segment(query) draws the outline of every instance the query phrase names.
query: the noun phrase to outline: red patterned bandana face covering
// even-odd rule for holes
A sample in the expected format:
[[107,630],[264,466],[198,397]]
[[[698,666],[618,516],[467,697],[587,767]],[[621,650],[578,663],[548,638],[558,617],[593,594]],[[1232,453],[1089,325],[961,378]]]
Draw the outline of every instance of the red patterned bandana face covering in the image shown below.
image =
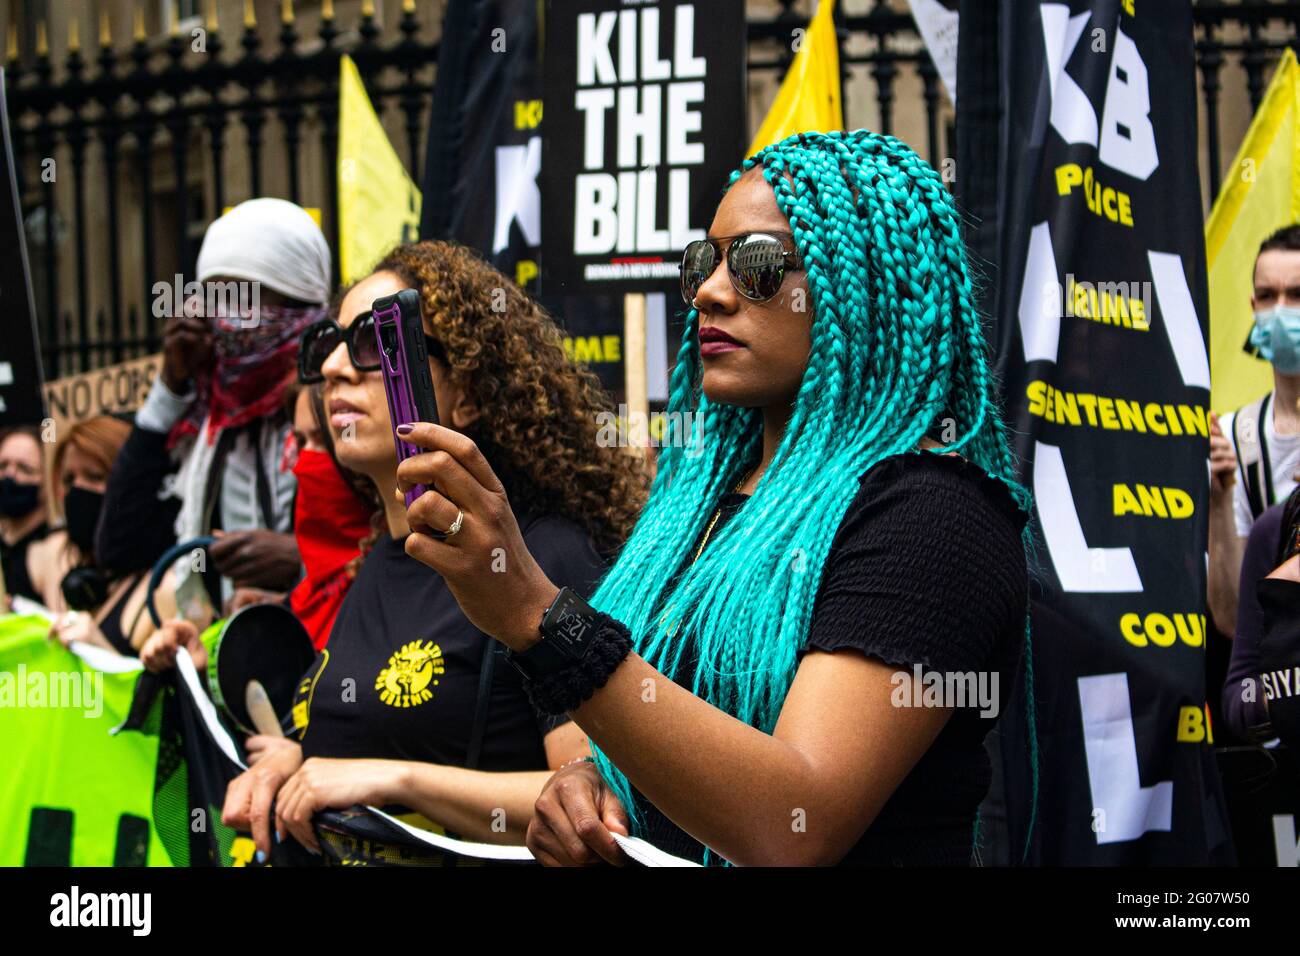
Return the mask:
[[171,443],[186,435],[198,434],[205,416],[209,418],[208,441],[213,442],[222,430],[241,426],[270,414],[282,406],[285,391],[295,374],[299,340],[304,329],[327,314],[322,307],[302,308],[260,307],[244,315],[221,315],[214,319],[214,366],[208,374],[199,376],[196,384],[199,397],[189,415],[176,426],[171,435]]

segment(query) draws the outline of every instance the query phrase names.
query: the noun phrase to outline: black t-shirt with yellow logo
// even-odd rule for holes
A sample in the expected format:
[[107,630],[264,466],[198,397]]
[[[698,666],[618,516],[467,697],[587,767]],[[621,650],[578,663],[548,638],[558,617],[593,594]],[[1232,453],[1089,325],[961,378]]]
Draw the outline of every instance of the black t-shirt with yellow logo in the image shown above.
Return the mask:
[[[441,575],[406,554],[403,541],[383,535],[365,559],[343,603],[327,644],[300,685],[293,715],[302,735],[303,757],[408,759],[464,767],[472,733],[483,657],[496,643],[467,621]],[[499,658],[493,671],[493,683],[479,768],[490,772],[545,769],[543,735],[563,721],[537,715],[526,697],[518,672]],[[566,519],[549,516],[521,522],[525,543],[552,582],[589,596],[604,567],[582,529]]]

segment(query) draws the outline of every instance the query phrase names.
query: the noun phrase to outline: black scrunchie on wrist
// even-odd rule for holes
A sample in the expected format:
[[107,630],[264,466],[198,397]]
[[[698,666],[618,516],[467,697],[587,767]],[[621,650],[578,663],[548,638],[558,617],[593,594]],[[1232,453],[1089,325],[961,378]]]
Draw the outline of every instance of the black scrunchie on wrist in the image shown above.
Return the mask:
[[603,614],[601,623],[590,639],[588,649],[582,660],[536,681],[524,681],[525,690],[536,710],[546,715],[560,715],[577,708],[607,683],[608,679],[631,652],[632,644],[629,632],[621,623]]

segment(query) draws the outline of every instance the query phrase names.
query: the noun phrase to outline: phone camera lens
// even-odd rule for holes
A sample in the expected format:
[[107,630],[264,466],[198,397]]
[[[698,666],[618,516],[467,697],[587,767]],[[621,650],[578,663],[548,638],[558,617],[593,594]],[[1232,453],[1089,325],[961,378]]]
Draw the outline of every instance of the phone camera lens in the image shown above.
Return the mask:
[[384,351],[386,355],[391,361],[396,362],[397,350],[396,327],[392,325],[382,325],[380,331],[381,339]]

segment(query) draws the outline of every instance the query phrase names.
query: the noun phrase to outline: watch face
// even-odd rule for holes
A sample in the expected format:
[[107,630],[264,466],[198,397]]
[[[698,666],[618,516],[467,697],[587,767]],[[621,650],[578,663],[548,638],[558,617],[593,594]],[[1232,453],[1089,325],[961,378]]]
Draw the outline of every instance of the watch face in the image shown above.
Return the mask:
[[574,657],[582,657],[585,650],[588,632],[595,624],[593,613],[589,606],[576,595],[566,589],[548,616],[545,630],[547,639],[553,641],[561,650]]

